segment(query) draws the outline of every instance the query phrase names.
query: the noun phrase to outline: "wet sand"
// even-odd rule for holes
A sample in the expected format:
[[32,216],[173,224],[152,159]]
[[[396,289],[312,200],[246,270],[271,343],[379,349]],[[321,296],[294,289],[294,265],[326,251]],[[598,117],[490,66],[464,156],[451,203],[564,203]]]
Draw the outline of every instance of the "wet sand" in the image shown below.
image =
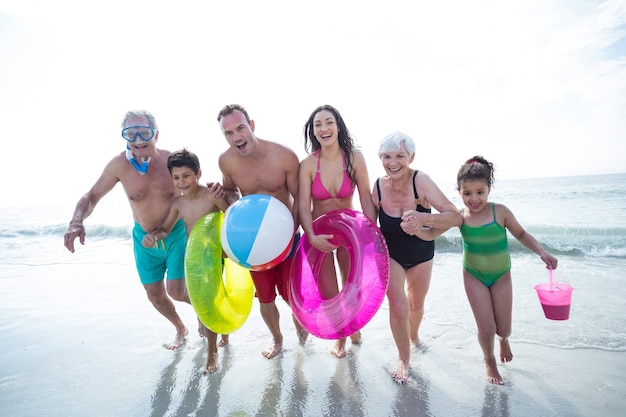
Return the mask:
[[[487,383],[474,329],[440,325],[428,310],[421,331],[423,347],[413,352],[411,378],[407,385],[394,382],[390,374],[396,362],[396,353],[389,328],[386,304],[362,331],[363,343],[359,346],[347,345],[348,357],[338,360],[328,353],[334,342],[311,337],[304,346],[299,344],[287,305],[278,299],[284,338],[284,351],[271,361],[262,357],[260,352],[271,344],[269,333],[260,317],[256,300],[251,315],[243,327],[231,335],[231,345],[220,349],[219,370],[206,376],[199,372],[206,360],[206,343],[195,332],[195,316],[190,306],[176,304],[191,332],[185,346],[174,353],[162,347],[174,337],[173,329],[149,304],[127,261],[101,264],[5,265],[0,280],[0,415],[5,417],[86,416],[437,416],[621,416],[626,405],[623,395],[626,387],[626,353],[589,349],[562,349],[521,342],[512,337],[513,362],[498,367],[507,384],[499,387]],[[429,297],[436,301],[439,287],[433,284]]]

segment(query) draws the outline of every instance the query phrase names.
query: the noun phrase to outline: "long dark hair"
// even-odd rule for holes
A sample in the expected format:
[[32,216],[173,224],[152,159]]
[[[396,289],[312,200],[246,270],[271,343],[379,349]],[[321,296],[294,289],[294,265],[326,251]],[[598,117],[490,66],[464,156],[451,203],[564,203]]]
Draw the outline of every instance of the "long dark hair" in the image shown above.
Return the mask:
[[341,149],[342,149],[346,159],[346,170],[350,179],[353,183],[355,182],[352,174],[353,168],[353,162],[354,158],[353,154],[356,149],[355,142],[348,129],[339,111],[330,105],[321,105],[312,112],[304,127],[304,138],[305,150],[309,153],[318,151],[322,146],[315,136],[313,123],[316,114],[324,110],[331,112],[336,120],[338,128],[338,142]]

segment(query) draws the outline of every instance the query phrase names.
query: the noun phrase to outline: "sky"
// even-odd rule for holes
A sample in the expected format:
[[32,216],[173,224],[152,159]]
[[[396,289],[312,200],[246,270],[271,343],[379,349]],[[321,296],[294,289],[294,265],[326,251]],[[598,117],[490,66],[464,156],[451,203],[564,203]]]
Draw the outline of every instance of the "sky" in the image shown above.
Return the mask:
[[496,180],[626,172],[626,1],[564,0],[528,0],[521,2],[458,0],[319,1],[313,2],[240,0],[235,2],[134,0],[98,2],[59,0],[0,0],[0,137],[4,152],[0,184],[5,192],[1,204],[77,201],[95,181],[108,161],[125,147],[119,128],[126,110],[147,109],[155,115],[160,131],[158,146],[172,151],[186,147],[200,156],[205,181],[222,180],[216,158],[227,146],[215,116],[224,104],[244,104],[255,123],[258,137],[286,144],[304,159],[303,127],[311,112],[322,103],[337,107],[366,157],[371,181],[385,173],[377,156],[379,140],[397,129],[410,135],[418,143],[414,167],[428,173],[438,183],[453,183],[460,164],[474,155],[482,155],[496,165]]

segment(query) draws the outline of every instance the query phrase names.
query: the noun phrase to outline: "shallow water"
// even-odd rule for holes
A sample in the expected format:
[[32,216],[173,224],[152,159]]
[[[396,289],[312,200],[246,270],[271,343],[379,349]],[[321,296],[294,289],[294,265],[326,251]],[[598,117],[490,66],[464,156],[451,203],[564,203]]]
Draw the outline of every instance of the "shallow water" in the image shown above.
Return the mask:
[[[538,187],[536,182],[501,182],[496,187],[525,227],[560,258],[554,278],[574,286],[569,320],[546,320],[534,286],[550,279],[541,259],[512,242],[513,330],[511,341],[515,361],[499,368],[508,385],[497,387],[486,383],[473,318],[463,289],[458,232],[451,231],[438,240],[434,271],[421,333],[424,346],[412,354],[412,378],[406,386],[394,383],[389,375],[395,364],[396,351],[389,328],[387,302],[363,331],[364,344],[350,347],[347,359],[337,360],[328,353],[333,342],[312,338],[303,346],[298,343],[287,306],[279,300],[286,349],[277,359],[267,361],[259,354],[271,341],[255,304],[246,324],[231,336],[231,345],[221,351],[219,371],[207,376],[198,372],[206,360],[205,343],[193,331],[185,347],[176,353],[162,348],[173,336],[173,329],[148,302],[135,272],[129,232],[131,226],[126,202],[104,202],[87,222],[87,242],[72,255],[61,244],[73,206],[7,208],[0,213],[0,398],[0,415],[5,416],[315,416],[393,416],[416,415],[432,416],[623,415],[626,374],[626,290],[622,284],[626,262],[625,254],[624,177],[556,180]],[[609,212],[599,225],[588,213],[590,199]],[[195,316],[190,306],[179,305],[179,310],[190,329],[195,329]],[[598,184],[601,192],[596,196],[591,190]]]

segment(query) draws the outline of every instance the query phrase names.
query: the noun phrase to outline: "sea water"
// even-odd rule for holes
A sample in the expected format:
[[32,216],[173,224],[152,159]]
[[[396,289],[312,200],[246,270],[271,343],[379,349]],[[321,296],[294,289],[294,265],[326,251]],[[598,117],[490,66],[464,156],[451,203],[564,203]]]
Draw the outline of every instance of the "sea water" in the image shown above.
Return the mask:
[[[558,266],[554,273],[554,280],[573,286],[569,320],[556,322],[545,318],[537,293],[534,289],[535,285],[549,282],[549,274],[539,256],[527,249],[509,233],[508,237],[512,261],[513,299],[513,331],[511,340],[569,349],[582,348],[622,351],[626,350],[626,311],[624,279],[626,275],[626,174],[583,176],[497,181],[491,192],[490,201],[501,203],[509,208],[523,227],[537,239],[546,250],[558,258]],[[436,241],[437,247],[432,289],[445,282],[446,291],[440,292],[439,300],[427,299],[427,319],[447,325],[474,327],[473,317],[453,313],[463,310],[457,307],[444,321],[436,311],[443,308],[433,303],[446,303],[446,292],[455,293],[455,299],[463,294],[460,262],[462,249],[460,231],[456,228],[449,231]],[[460,196],[445,192],[458,207],[462,206]],[[455,277],[446,276],[456,268]]]
[[[534,288],[538,284],[549,282],[549,274],[540,258],[509,235],[512,264],[513,292],[513,325],[512,342],[523,342],[568,349],[587,348],[614,351],[626,351],[626,237],[626,174],[604,175],[496,181],[489,200],[507,205],[525,229],[560,261],[554,275],[557,281],[567,283],[574,288],[568,320],[556,321],[546,319]],[[0,280],[17,270],[44,266],[61,266],[79,263],[93,265],[95,275],[99,264],[128,264],[129,279],[136,279],[132,257],[131,231],[133,224],[131,213],[119,186],[114,192],[104,198],[85,222],[87,237],[84,247],[76,240],[77,251],[72,255],[63,245],[63,237],[72,214],[76,200],[50,205],[22,206],[18,204],[0,209]],[[462,244],[459,231],[455,227],[437,239],[433,278],[426,302],[425,320],[435,325],[456,327],[475,333],[475,322],[464,293],[461,269]],[[444,192],[459,208],[462,204],[453,184],[438,184]],[[43,273],[39,279],[46,280]]]

